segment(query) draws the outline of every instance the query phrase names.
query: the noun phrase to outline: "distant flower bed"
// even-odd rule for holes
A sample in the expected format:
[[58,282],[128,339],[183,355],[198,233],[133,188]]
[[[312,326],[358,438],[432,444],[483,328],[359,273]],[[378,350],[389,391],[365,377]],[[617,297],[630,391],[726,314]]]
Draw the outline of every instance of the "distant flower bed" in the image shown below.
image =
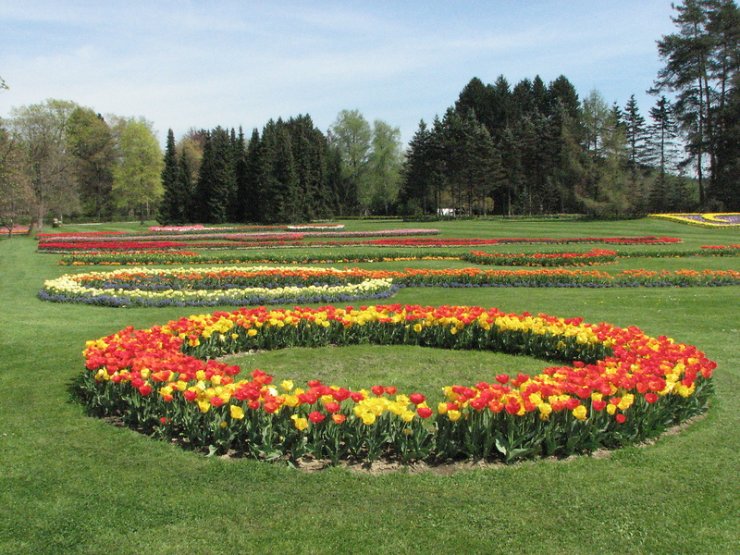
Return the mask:
[[473,251],[462,255],[462,259],[474,263],[488,265],[517,266],[565,266],[602,264],[616,261],[618,255],[617,251],[602,249],[593,249],[586,252],[529,253],[491,253],[480,251]]
[[676,213],[674,214],[651,214],[650,217],[662,219],[682,223],[707,227],[731,227],[740,225],[740,213]]
[[107,240],[85,241],[68,241],[47,240],[39,243],[38,247],[39,251],[46,252],[59,252],[70,251],[99,250],[124,251],[138,251],[154,249],[174,249],[192,246],[188,243],[173,241],[133,241],[121,240],[111,241]]
[[275,244],[302,245],[304,239],[315,237],[357,238],[374,237],[400,237],[439,234],[439,229],[390,229],[371,231],[318,231],[286,232],[252,232],[228,231],[212,232],[207,230],[199,233],[170,235],[164,234],[134,234],[122,236],[117,241],[112,241],[107,238],[89,234],[58,237],[54,234],[48,234],[40,239],[38,249],[47,252],[62,252],[68,250],[127,250],[147,248],[243,248],[269,246]]
[[145,306],[247,304],[310,302],[328,302],[387,297],[398,287],[612,287],[716,286],[740,284],[740,271],[696,271],[692,270],[666,271],[626,270],[613,275],[602,271],[551,269],[527,270],[485,270],[474,268],[434,270],[428,269],[409,269],[398,271],[296,267],[207,267],[164,269],[133,268],[112,271],[69,274],[45,282],[38,296],[43,300],[117,306]]
[[390,279],[369,277],[365,274],[351,271],[327,269],[319,271],[301,268],[218,268],[188,269],[184,268],[163,270],[139,268],[109,272],[91,272],[86,274],[66,275],[46,281],[39,295],[40,299],[58,302],[72,302],[111,306],[148,306],[152,307],[175,306],[253,305],[260,304],[326,302],[342,302],[360,299],[376,299],[391,296],[395,289]]
[[209,232],[214,231],[219,232],[228,231],[276,231],[285,230],[289,231],[298,230],[310,230],[314,231],[329,230],[340,230],[345,228],[344,224],[316,223],[318,224],[282,225],[250,225],[228,226],[206,226],[202,224],[177,225],[159,226],[150,226],[148,230],[154,232],[173,232],[180,233],[203,232]]
[[461,260],[461,255],[453,251],[423,250],[417,249],[414,253],[402,252],[377,251],[360,254],[356,252],[327,252],[319,254],[286,254],[278,252],[262,253],[219,254],[214,252],[201,254],[187,251],[151,251],[103,253],[105,252],[79,253],[63,256],[58,263],[62,265],[82,266],[87,265],[163,265],[187,263],[192,264],[236,264],[249,263],[272,264],[307,264],[384,262],[430,260]]
[[704,245],[700,248],[705,249],[711,251],[727,251],[731,252],[740,250],[740,244],[731,244],[729,245]]
[[0,237],[10,235],[21,235],[29,233],[29,226],[18,225],[16,224],[9,229],[8,227],[0,227]]
[[647,236],[643,237],[587,237],[565,238],[512,238],[478,239],[400,239],[396,240],[390,239],[380,239],[367,242],[378,246],[419,246],[423,247],[442,246],[468,246],[514,244],[559,244],[582,243],[595,243],[629,245],[667,244],[680,243],[682,239],[673,237],[664,237]]
[[[563,456],[625,445],[656,436],[670,426],[704,411],[711,395],[712,377],[716,364],[695,347],[664,336],[649,337],[636,327],[620,328],[607,323],[589,324],[578,318],[565,319],[547,315],[508,314],[494,308],[455,306],[427,307],[393,305],[343,309],[329,306],[316,309],[297,307],[289,310],[245,309],[183,318],[144,330],[129,328],[85,344],[86,371],[77,379],[74,390],[90,414],[115,418],[132,428],[203,451],[239,454],[265,460],[298,460],[307,455],[337,464],[341,459],[368,462],[381,458],[410,462],[421,460],[435,462],[469,458],[509,462],[541,456]],[[489,381],[444,387],[444,398],[428,399],[420,392],[401,392],[393,385],[377,384],[357,390],[312,380],[299,387],[290,379],[274,385],[272,376],[258,369],[245,376],[239,367],[215,360],[221,355],[243,351],[362,343],[499,351],[564,361],[561,365],[546,367],[538,376],[499,374]]]
[[344,224],[303,224],[299,225],[289,225],[285,228],[290,231],[330,231],[341,230],[345,228]]
[[[359,263],[438,260],[467,260],[474,263],[490,265],[492,261],[501,265],[513,265],[521,256],[521,264],[530,266],[565,265],[599,263],[597,257],[586,258],[582,261],[577,257],[560,255],[574,255],[587,253],[564,253],[560,252],[512,254],[501,253],[500,258],[483,258],[476,255],[482,251],[473,251],[469,254],[449,249],[416,247],[405,251],[390,251],[386,247],[361,252],[333,249],[317,254],[286,254],[273,249],[269,252],[252,253],[248,252],[221,254],[214,252],[202,253],[180,250],[148,250],[113,252],[77,252],[61,257],[58,264],[75,266],[94,265],[121,266],[126,265],[221,264],[237,264],[250,263],[286,265],[291,264]],[[697,249],[685,250],[617,251],[616,258],[674,258],[698,256],[740,256],[740,249],[735,245],[707,245]],[[493,253],[482,253],[487,256]],[[612,261],[604,258],[604,262]]]

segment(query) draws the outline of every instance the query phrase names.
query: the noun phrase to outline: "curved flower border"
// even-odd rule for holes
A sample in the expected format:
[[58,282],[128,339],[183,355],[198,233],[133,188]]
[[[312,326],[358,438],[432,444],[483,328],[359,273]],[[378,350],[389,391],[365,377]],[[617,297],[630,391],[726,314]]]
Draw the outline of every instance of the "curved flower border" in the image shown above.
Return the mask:
[[390,297],[399,287],[609,287],[723,286],[740,284],[740,271],[688,270],[668,271],[627,270],[614,274],[596,270],[541,269],[537,270],[493,270],[470,268],[436,270],[430,269],[409,269],[398,271],[309,267],[256,267],[219,267],[156,269],[140,267],[103,272],[67,274],[45,282],[38,296],[43,300],[58,302],[76,302],[113,306],[201,306],[322,302],[342,302],[352,300]]
[[[636,327],[620,328],[607,323],[589,324],[578,318],[565,319],[547,315],[509,314],[494,308],[455,306],[434,307],[381,305],[358,308],[325,306],[318,309],[299,307],[288,310],[245,309],[183,318],[144,330],[127,329],[85,344],[86,371],[80,376],[74,389],[92,414],[114,416],[131,426],[211,453],[231,450],[262,459],[286,458],[294,461],[307,454],[337,462],[343,459],[370,461],[379,458],[438,461],[463,458],[515,460],[540,456],[564,456],[632,443],[661,433],[666,427],[704,411],[711,393],[711,377],[716,365],[694,346],[678,343],[666,336],[649,337]],[[490,382],[448,386],[436,406],[421,393],[402,393],[392,386],[378,384],[358,391],[313,380],[300,389],[287,379],[278,388],[267,373],[255,369],[249,377],[241,377],[239,368],[212,358],[226,353],[297,346],[344,345],[359,343],[402,344],[455,349],[482,349],[539,356],[576,362],[546,368],[537,376],[499,374]]]
[[[142,306],[156,307],[171,306],[214,306],[228,304],[244,305],[317,302],[343,302],[361,299],[378,299],[390,297],[397,288],[389,278],[376,278],[355,275],[350,271],[336,270],[319,274],[305,272],[303,268],[218,268],[187,269],[183,268],[162,270],[146,268],[77,274],[67,274],[45,282],[38,296],[43,300],[58,302],[72,302],[119,307]],[[192,281],[200,279],[197,286],[192,287]]]
[[675,222],[706,227],[735,227],[740,226],[740,213],[678,213],[650,214],[649,216],[653,218],[662,219]]

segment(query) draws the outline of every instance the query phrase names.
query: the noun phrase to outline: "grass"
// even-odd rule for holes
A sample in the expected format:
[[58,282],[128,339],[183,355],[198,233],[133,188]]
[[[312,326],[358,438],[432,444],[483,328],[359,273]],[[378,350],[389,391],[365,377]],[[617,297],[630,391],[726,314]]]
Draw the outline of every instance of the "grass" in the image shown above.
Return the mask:
[[[308,474],[282,466],[251,461],[206,458],[83,415],[81,407],[69,401],[68,384],[82,368],[81,350],[85,342],[130,325],[142,328],[203,309],[119,309],[43,303],[34,297],[44,279],[72,271],[87,271],[55,265],[59,256],[36,254],[32,239],[0,240],[0,521],[0,553],[270,553],[285,550],[302,553],[454,553],[609,552],[644,553],[736,553],[740,548],[740,508],[735,483],[739,473],[740,425],[735,394],[739,390],[737,288],[645,289],[404,289],[391,302],[429,304],[479,304],[519,312],[541,312],[640,327],[652,335],[664,334],[698,346],[718,363],[715,399],[707,416],[678,434],[660,438],[654,445],[622,449],[605,458],[582,457],[566,461],[541,461],[448,474],[404,471],[371,476],[339,468]],[[361,346],[336,349],[297,349],[242,357],[241,364],[300,379],[319,375],[329,381],[357,380],[350,384],[395,383],[431,392],[442,383],[488,378],[502,370],[535,372],[546,362],[494,354]],[[631,235],[669,235],[684,238],[683,248],[739,242],[736,230],[706,229],[649,219],[629,222],[439,222],[406,226],[441,228],[444,237]],[[629,259],[624,267],[737,269],[737,258]],[[391,223],[347,222],[347,229],[378,229]]]

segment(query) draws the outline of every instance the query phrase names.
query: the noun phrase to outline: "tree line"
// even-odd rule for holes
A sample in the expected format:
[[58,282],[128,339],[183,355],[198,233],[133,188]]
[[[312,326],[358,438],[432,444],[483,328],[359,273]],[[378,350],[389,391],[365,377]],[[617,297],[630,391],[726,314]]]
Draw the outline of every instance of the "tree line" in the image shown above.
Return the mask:
[[269,121],[260,132],[255,128],[247,141],[242,130],[217,127],[211,130],[191,130],[177,143],[172,130],[168,131],[162,178],[164,193],[158,216],[160,223],[204,222],[208,223],[241,222],[273,223],[282,222],[301,222],[340,216],[368,214],[371,210],[390,213],[399,186],[402,155],[399,129],[377,119],[372,127],[358,111],[343,110],[327,134],[317,128],[309,115]]
[[13,109],[7,121],[0,120],[0,221],[11,230],[15,223],[28,222],[40,228],[49,217],[61,220],[67,215],[78,214],[99,221],[109,220],[115,215],[134,215],[145,218],[155,214],[162,191],[161,179],[162,153],[150,122],[143,119],[112,116],[106,118],[92,110],[70,101],[51,99],[45,102]]
[[[738,147],[740,132],[740,94],[738,84],[740,17],[737,6],[732,0],[687,0],[674,8],[677,31],[658,40],[658,52],[664,63],[650,92],[661,95],[649,112],[649,121],[641,114],[633,94],[625,106],[608,105],[596,90],[581,101],[569,80],[562,75],[547,85],[537,76],[511,86],[502,75],[491,85],[474,78],[462,90],[455,104],[429,126],[422,120],[408,148],[399,203],[401,212],[413,214],[436,214],[445,209],[464,214],[542,214],[562,212],[582,212],[599,217],[639,216],[650,211],[733,210],[740,209]],[[670,100],[663,93],[671,93],[676,97]]]
[[[103,116],[74,102],[55,100],[14,109],[9,119],[0,121],[0,218],[5,226],[30,218],[39,228],[48,217],[74,215],[100,221],[118,217],[158,218],[162,223],[210,222],[296,222],[333,217],[402,214],[426,217],[440,215],[585,213],[597,217],[632,217],[650,212],[740,209],[739,179],[740,95],[738,84],[740,14],[733,0],[687,0],[674,7],[676,31],[658,40],[658,53],[664,63],[651,89],[658,99],[643,116],[633,94],[624,106],[609,105],[596,90],[581,99],[572,83],[563,75],[547,84],[538,76],[511,85],[503,75],[489,85],[475,77],[463,88],[454,104],[428,125],[422,120],[404,153],[398,128],[378,119],[370,124],[358,110],[342,110],[326,133],[317,128],[309,115],[272,120],[247,138],[241,129],[192,129],[177,141],[170,129],[163,157],[150,123],[143,119]],[[0,77],[0,89],[8,87]]]

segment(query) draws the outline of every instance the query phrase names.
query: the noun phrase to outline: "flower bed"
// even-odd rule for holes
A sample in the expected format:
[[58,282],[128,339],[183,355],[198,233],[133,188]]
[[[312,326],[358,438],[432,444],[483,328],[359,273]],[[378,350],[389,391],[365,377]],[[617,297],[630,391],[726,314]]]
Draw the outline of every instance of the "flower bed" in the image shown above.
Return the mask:
[[312,230],[287,232],[273,231],[254,231],[246,232],[239,228],[221,228],[226,231],[215,231],[220,228],[202,228],[185,233],[126,234],[117,235],[118,239],[114,242],[104,235],[89,233],[62,235],[46,234],[40,237],[39,250],[51,251],[105,249],[129,250],[133,248],[141,248],[141,244],[152,243],[151,248],[163,248],[159,245],[166,242],[172,242],[171,247],[230,248],[237,246],[250,247],[273,243],[283,243],[292,244],[301,243],[304,239],[314,237],[358,238],[371,237],[399,237],[439,234],[439,229],[394,229],[370,231],[350,231]]
[[56,279],[46,281],[39,295],[42,300],[125,307],[138,306],[191,306],[244,305],[320,302],[342,302],[360,299],[379,299],[391,296],[397,288],[389,278],[377,278],[349,270],[324,270],[319,272],[301,268],[220,268],[159,270],[143,268],[62,276]]
[[[139,250],[149,248],[210,248],[231,249],[246,248],[319,247],[371,246],[384,247],[440,247],[521,244],[548,244],[595,243],[633,245],[656,245],[682,242],[680,238],[648,236],[644,237],[558,238],[438,239],[411,237],[396,237],[400,235],[423,235],[438,234],[438,230],[406,229],[359,232],[346,232],[242,233],[207,233],[169,236],[165,235],[149,236],[143,235],[112,241],[105,238],[83,237],[59,241],[49,236],[39,243],[39,251],[54,252],[94,250]],[[358,238],[354,241],[333,240],[329,241],[310,239],[318,236],[329,237]],[[365,239],[374,236],[385,237],[380,239]]]
[[[588,324],[577,318],[565,319],[547,315],[507,314],[494,308],[448,306],[432,307],[391,305],[344,309],[328,306],[317,309],[297,307],[290,310],[245,309],[184,318],[145,330],[129,328],[85,344],[86,367],[74,389],[91,414],[119,418],[130,427],[212,453],[231,451],[267,460],[283,458],[295,461],[307,454],[319,459],[369,461],[382,457],[407,462],[416,460],[437,461],[466,458],[510,461],[541,456],[565,456],[633,443],[657,435],[667,427],[702,412],[707,407],[715,364],[694,346],[682,344],[664,336],[650,338],[636,327],[620,328],[606,323]],[[237,367],[213,359],[227,353],[298,346],[347,345],[360,343],[500,351],[565,361],[563,365],[547,367],[537,376],[499,374],[489,381],[445,387],[443,399],[427,399],[418,392],[402,393],[391,385],[375,385],[358,391],[313,380],[299,389],[289,380],[276,387],[267,373],[255,369],[248,378]]]
[[719,252],[720,254],[729,253],[737,253],[740,249],[740,244],[732,244],[728,245],[705,245],[701,246],[701,249],[706,249],[713,252]]
[[651,214],[650,217],[705,227],[727,227],[740,226],[740,213],[676,213],[674,214]]
[[368,263],[377,262],[431,260],[461,260],[460,252],[433,250],[426,251],[416,250],[412,253],[406,252],[392,252],[385,251],[371,251],[361,254],[354,252],[326,252],[319,254],[250,253],[228,254],[205,253],[201,254],[185,251],[134,252],[108,253],[77,253],[61,257],[58,264],[79,266],[88,265],[165,265],[186,263],[191,264],[238,264],[245,263],[278,264]]
[[[362,263],[427,260],[460,260],[464,259],[481,264],[489,264],[488,258],[485,262],[478,262],[473,255],[479,251],[474,251],[469,255],[455,250],[432,248],[427,249],[417,248],[406,251],[368,250],[361,254],[356,251],[323,252],[319,254],[287,254],[273,251],[269,253],[252,253],[246,252],[235,254],[198,253],[190,251],[176,250],[145,250],[125,252],[78,252],[61,257],[58,264],[79,266],[90,265],[127,265],[218,264],[237,264],[248,263],[271,264]],[[705,245],[701,249],[685,250],[626,251],[616,251],[616,258],[676,258],[698,256],[740,256],[740,245]],[[521,256],[524,265],[534,265],[539,261],[543,261],[541,265],[551,264],[562,255],[577,254],[553,252],[546,253],[504,254],[504,256]],[[574,262],[563,257],[562,265]],[[501,263],[512,263],[515,261],[503,258]]]
[[529,253],[489,253],[481,251],[473,251],[462,255],[461,259],[478,264],[491,265],[532,266],[563,266],[603,264],[616,261],[618,253],[612,250],[598,249],[593,249],[586,252]]
[[405,239],[380,239],[367,242],[378,246],[419,246],[423,247],[438,246],[469,246],[511,244],[560,244],[583,243],[596,243],[629,245],[666,244],[681,243],[681,238],[669,237],[645,236],[641,237],[587,237],[565,238],[512,238],[478,239],[417,239],[413,238]]
[[168,306],[313,302],[333,302],[357,299],[381,298],[391,296],[397,287],[486,287],[556,287],[715,286],[740,284],[740,271],[685,270],[673,271],[626,270],[613,275],[602,271],[552,269],[530,270],[485,270],[474,268],[434,270],[430,269],[407,269],[402,271],[292,267],[207,267],[199,268],[155,269],[139,268],[65,275],[45,282],[39,296],[42,300],[116,306]]

